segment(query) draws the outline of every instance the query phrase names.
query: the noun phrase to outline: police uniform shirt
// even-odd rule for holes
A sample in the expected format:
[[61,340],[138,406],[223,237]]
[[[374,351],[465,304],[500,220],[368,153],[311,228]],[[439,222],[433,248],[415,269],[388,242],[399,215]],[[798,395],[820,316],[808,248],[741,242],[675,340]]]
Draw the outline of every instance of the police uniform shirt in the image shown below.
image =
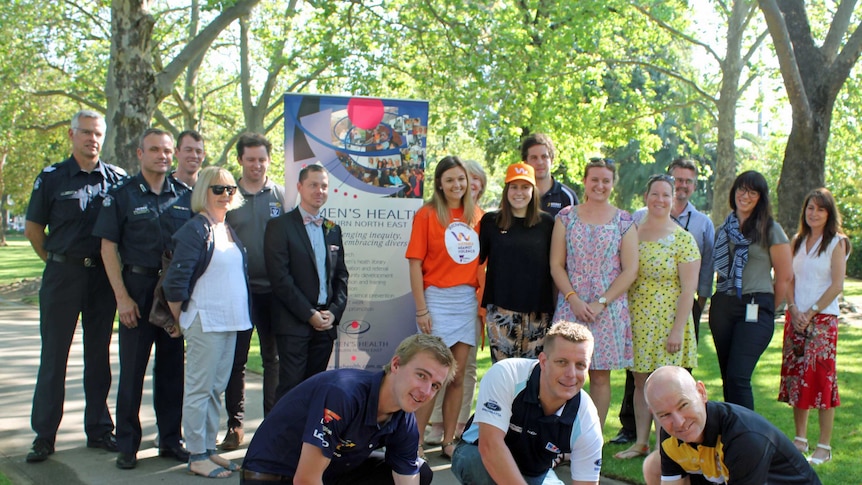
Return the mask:
[[191,216],[190,201],[191,191],[182,185],[174,182],[172,177],[166,177],[160,194],[153,193],[143,176],[139,173],[123,184],[110,191],[105,199],[94,230],[94,235],[118,244],[120,255],[124,264],[153,268],[161,268],[161,256],[164,250],[173,248],[172,236]]
[[243,468],[257,472],[293,477],[296,471],[303,443],[308,443],[319,448],[324,456],[331,460],[323,476],[323,482],[328,483],[335,478],[348,476],[349,472],[364,462],[373,450],[386,446],[385,461],[395,473],[402,475],[415,475],[420,471],[417,456],[419,437],[414,414],[401,411],[393,413],[388,421],[379,425],[377,419],[379,391],[385,373],[349,368],[320,373],[304,381],[281,398],[256,432],[246,452]]
[[707,483],[714,484],[732,483],[736,485],[761,485],[765,483],[791,485],[819,485],[821,482],[805,458],[777,428],[755,412],[743,407],[729,403],[708,401],[706,405],[706,423],[702,442],[698,444],[688,444],[669,435],[664,429],[660,429],[662,479],[671,481],[690,476],[693,484]]
[[100,254],[100,239],[91,235],[103,200],[109,189],[126,177],[126,172],[121,168],[99,161],[90,173],[81,169],[74,157],[70,157],[64,161],[45,168],[35,180],[27,212],[26,219],[37,224],[48,226],[49,230],[45,243],[45,249],[50,252],[75,258],[96,257]]

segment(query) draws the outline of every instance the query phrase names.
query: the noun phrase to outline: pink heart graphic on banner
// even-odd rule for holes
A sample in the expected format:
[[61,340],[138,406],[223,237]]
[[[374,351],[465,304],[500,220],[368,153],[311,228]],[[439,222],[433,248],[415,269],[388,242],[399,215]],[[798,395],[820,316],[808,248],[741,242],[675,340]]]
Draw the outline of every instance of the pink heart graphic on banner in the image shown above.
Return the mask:
[[377,127],[383,118],[384,112],[384,107],[383,102],[379,99],[357,98],[351,98],[347,104],[348,117],[353,124],[358,127],[365,130],[371,130]]

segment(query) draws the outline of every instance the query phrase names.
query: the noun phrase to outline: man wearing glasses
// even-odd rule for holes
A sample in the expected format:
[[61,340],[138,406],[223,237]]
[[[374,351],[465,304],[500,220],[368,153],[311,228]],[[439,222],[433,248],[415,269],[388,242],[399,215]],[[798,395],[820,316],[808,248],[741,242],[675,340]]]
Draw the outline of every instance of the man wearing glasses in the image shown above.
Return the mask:
[[115,305],[99,254],[100,240],[91,235],[102,200],[110,187],[126,178],[125,170],[100,161],[100,153],[106,130],[105,122],[101,114],[84,109],[73,116],[68,134],[73,151],[67,160],[45,168],[35,180],[26,219],[25,234],[38,256],[46,263],[40,290],[40,330],[42,351],[31,415],[31,425],[36,434],[32,448],[25,460],[30,463],[41,462],[54,452],[55,437],[63,414],[65,381],[68,356],[80,313],[82,323],[84,347],[84,386],[85,398],[84,423],[88,447],[116,451],[116,440],[113,434],[114,426],[107,404],[111,381],[109,352]]
[[[692,311],[696,340],[699,341],[699,332],[700,318],[707,299],[711,295],[714,277],[713,264],[713,255],[715,235],[714,225],[708,216],[698,211],[690,201],[691,196],[696,190],[698,171],[694,163],[689,159],[677,158],[668,166],[668,172],[674,179],[674,203],[671,209],[671,216],[675,222],[693,235],[700,251],[701,261],[697,290],[697,297],[692,307]],[[625,444],[635,440],[635,423],[633,403],[634,382],[631,373],[627,371],[627,375],[624,398],[622,402],[619,416],[622,426],[620,432],[609,442],[613,444]],[[633,218],[639,222],[647,212],[644,207],[635,212]]]
[[579,204],[577,196],[572,189],[556,181],[551,175],[552,167],[555,156],[555,149],[552,141],[547,135],[540,133],[534,133],[523,139],[520,150],[522,161],[534,167],[536,183],[541,197],[541,209],[554,216],[565,207]]
[[149,323],[149,316],[162,265],[162,253],[173,248],[172,235],[191,217],[190,202],[191,190],[168,175],[174,151],[173,136],[162,130],[150,128],[142,135],[137,154],[141,170],[124,184],[110,191],[103,203],[93,234],[101,239],[101,254],[116,300],[120,323],[119,332],[120,373],[116,411],[118,456],[116,466],[124,470],[137,466],[136,454],[141,444],[141,425],[139,415],[145,375],[152,347],[156,346],[153,383],[153,399],[159,434],[160,455],[186,463],[190,454],[180,445],[183,393],[183,341]]

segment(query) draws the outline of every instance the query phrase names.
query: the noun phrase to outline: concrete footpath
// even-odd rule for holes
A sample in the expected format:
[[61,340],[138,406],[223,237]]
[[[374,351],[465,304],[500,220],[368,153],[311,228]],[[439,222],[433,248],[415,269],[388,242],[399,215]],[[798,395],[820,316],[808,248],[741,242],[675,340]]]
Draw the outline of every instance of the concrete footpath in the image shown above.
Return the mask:
[[[79,326],[73,342],[68,363],[66,394],[64,413],[55,445],[56,452],[43,463],[29,464],[24,461],[34,438],[30,425],[30,413],[40,355],[39,318],[37,307],[0,300],[0,417],[0,469],[15,485],[94,484],[121,484],[128,485],[198,483],[207,483],[207,479],[188,475],[185,466],[171,459],[160,458],[152,442],[156,432],[155,419],[152,404],[152,373],[148,370],[141,410],[144,441],[138,455],[138,466],[133,470],[120,470],[115,465],[116,454],[97,449],[87,449],[83,426],[84,401],[82,380],[83,370],[81,330]],[[250,372],[247,377],[246,400],[246,441],[241,449],[224,455],[237,463],[241,463],[247,445],[262,420],[262,377]],[[449,469],[450,464],[439,456],[440,448],[427,449],[429,461],[435,471],[434,484],[453,485],[458,483]],[[113,415],[116,401],[116,387],[119,374],[117,354],[117,336],[112,339],[112,370],[114,378],[109,404]],[[238,473],[217,483],[239,483]],[[622,485],[622,482],[602,478],[601,485]],[[560,468],[560,477],[568,477],[569,468]],[[220,437],[224,435],[226,418],[223,413]]]

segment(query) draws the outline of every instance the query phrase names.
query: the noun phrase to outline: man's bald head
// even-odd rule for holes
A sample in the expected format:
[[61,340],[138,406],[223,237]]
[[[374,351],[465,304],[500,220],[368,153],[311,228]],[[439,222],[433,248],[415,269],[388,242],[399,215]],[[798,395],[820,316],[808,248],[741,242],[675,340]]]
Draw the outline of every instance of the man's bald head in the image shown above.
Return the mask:
[[689,372],[679,366],[664,366],[653,372],[646,381],[644,391],[646,401],[657,422],[671,435],[689,443],[698,443],[702,441],[704,429],[706,425],[706,409],[707,395],[705,387],[702,382],[696,382]]

